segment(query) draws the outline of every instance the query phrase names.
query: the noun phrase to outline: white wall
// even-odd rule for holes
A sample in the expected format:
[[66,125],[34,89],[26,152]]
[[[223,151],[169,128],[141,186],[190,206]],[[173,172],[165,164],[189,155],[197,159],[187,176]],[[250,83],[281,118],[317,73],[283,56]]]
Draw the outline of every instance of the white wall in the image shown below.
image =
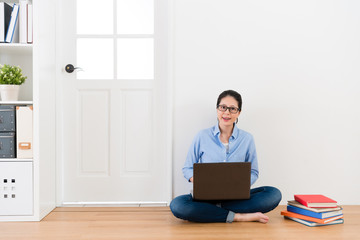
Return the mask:
[[238,127],[252,133],[255,139],[259,159],[260,177],[254,186],[269,185],[278,187],[283,193],[282,205],[293,198],[293,194],[306,193],[321,193],[338,200],[340,204],[360,204],[360,54],[360,2],[356,0],[307,0],[303,1],[273,0],[242,1],[238,0],[174,0],[174,7],[174,141],[173,146],[174,196],[187,193],[190,186],[183,177],[181,170],[190,144],[195,134],[201,129],[209,127],[216,123],[216,113],[215,106],[217,97],[220,92],[227,89],[234,89],[241,93],[243,98],[243,110],[239,120]]

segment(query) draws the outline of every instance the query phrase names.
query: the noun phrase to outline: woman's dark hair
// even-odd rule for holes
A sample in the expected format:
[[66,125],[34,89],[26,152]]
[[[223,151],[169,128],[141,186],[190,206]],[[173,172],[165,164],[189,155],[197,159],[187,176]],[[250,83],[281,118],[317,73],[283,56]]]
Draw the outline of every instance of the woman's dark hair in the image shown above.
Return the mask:
[[225,90],[227,91],[223,91],[219,96],[217,100],[217,102],[216,106],[218,106],[223,98],[229,96],[233,97],[238,103],[238,106],[241,112],[242,104],[242,100],[241,95],[237,92],[233,90]]

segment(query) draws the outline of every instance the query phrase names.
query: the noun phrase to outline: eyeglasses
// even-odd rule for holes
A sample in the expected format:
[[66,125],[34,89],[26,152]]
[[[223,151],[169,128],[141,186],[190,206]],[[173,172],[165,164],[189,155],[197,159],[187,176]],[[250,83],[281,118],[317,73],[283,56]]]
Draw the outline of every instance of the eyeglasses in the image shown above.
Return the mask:
[[226,110],[229,110],[229,112],[235,114],[240,111],[240,109],[235,107],[228,107],[225,105],[219,105],[218,104],[217,109],[222,112],[226,112]]

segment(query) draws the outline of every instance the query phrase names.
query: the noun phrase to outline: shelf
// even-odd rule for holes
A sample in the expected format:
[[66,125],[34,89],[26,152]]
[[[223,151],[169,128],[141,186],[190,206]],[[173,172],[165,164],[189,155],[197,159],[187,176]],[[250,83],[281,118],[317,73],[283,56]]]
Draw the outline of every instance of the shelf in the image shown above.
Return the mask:
[[26,159],[10,158],[0,158],[0,162],[31,162],[33,161],[32,157],[31,159]]
[[0,101],[0,105],[32,105],[33,103],[33,101]]
[[0,47],[3,48],[32,48],[33,44],[29,44],[15,43],[0,43]]
[[0,53],[7,54],[32,54],[33,44],[29,44],[11,43],[0,43]]

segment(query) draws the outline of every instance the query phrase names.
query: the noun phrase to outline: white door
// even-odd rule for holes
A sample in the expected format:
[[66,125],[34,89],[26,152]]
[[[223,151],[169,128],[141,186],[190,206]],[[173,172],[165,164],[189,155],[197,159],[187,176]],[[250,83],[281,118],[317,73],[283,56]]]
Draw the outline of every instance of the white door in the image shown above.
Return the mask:
[[[58,64],[57,106],[58,174],[58,204],[75,203],[125,203],[168,202],[171,198],[171,141],[170,136],[171,122],[169,109],[170,89],[168,75],[167,0],[149,0],[63,0],[58,2],[57,35],[57,50]],[[64,69],[67,64],[82,68],[69,73]]]

